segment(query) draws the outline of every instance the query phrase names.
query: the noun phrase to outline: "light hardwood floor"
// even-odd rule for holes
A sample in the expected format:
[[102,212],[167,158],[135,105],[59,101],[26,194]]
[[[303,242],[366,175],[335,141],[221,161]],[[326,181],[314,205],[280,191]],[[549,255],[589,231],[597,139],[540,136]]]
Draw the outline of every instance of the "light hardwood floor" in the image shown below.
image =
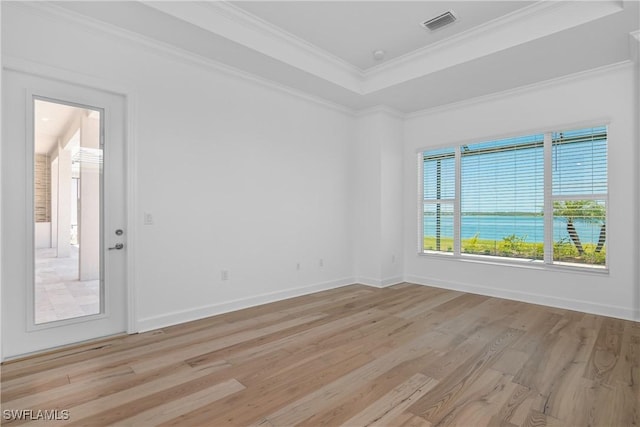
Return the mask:
[[[69,420],[54,422],[34,421],[32,425],[131,425],[222,426],[226,425],[285,426],[383,425],[396,426],[636,426],[640,424],[640,323],[415,285],[403,284],[384,289],[355,285],[252,308],[142,334],[115,338],[2,365],[2,411],[26,409],[69,410]],[[25,421],[3,421],[7,425],[25,425]]]

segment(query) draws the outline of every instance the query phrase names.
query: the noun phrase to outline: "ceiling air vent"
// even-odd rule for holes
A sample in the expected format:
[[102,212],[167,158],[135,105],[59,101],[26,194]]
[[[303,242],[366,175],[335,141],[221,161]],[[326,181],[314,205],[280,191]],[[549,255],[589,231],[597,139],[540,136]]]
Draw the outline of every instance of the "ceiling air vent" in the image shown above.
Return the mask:
[[453,11],[448,11],[436,17],[421,23],[422,26],[432,31],[439,29],[454,22],[457,19]]

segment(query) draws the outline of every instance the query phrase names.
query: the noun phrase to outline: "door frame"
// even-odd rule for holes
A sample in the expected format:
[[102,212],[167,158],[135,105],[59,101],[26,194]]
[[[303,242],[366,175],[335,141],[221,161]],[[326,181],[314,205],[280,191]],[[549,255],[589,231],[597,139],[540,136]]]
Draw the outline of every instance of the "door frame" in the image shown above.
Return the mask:
[[[2,56],[2,70],[13,71],[59,81],[64,83],[112,93],[123,97],[124,101],[125,139],[124,157],[125,185],[125,198],[124,202],[126,212],[125,225],[127,232],[127,249],[125,253],[125,274],[126,318],[126,332],[130,334],[138,332],[138,325],[136,313],[135,270],[136,235],[136,220],[139,210],[137,205],[136,188],[137,175],[135,166],[137,157],[136,142],[137,133],[135,116],[136,112],[136,93],[131,87],[107,80],[79,73],[69,70],[53,67],[16,57],[8,56]],[[3,284],[0,276],[0,302],[2,297]],[[4,355],[0,352],[0,361],[4,360]],[[3,238],[1,228],[0,230],[0,238]],[[0,350],[2,348],[0,335]]]

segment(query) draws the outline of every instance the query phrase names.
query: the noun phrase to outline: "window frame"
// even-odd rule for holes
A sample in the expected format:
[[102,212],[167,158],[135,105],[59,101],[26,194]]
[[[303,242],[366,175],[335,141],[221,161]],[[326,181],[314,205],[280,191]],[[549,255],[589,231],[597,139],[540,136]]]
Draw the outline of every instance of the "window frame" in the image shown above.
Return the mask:
[[[553,221],[553,202],[557,200],[605,200],[605,219],[609,220],[610,170],[609,166],[611,133],[609,120],[598,120],[551,127],[543,131],[537,130],[475,138],[461,141],[419,148],[416,152],[417,157],[418,197],[418,256],[474,263],[546,270],[562,270],[579,273],[592,274],[609,274],[609,250],[606,251],[604,265],[569,263],[554,260]],[[544,233],[544,252],[542,260],[535,260],[462,253],[461,248],[461,147],[474,143],[526,136],[534,134],[544,134],[543,152],[544,196]],[[588,195],[553,195],[553,172],[552,167],[553,133],[576,129],[605,127],[607,139],[607,155],[606,162],[607,192]],[[427,251],[424,246],[424,203],[430,203],[434,200],[424,198],[424,152],[445,149],[453,149],[455,154],[455,194],[453,199],[447,199],[443,202],[453,204],[453,233],[454,243],[452,252]],[[609,228],[607,223],[607,243],[609,239]]]
[[[439,254],[449,256],[458,253],[460,249],[460,242],[459,235],[460,231],[459,224],[459,215],[455,215],[459,207],[460,175],[460,168],[457,166],[460,160],[460,146],[453,147],[454,171],[454,198],[437,198],[432,199],[424,198],[424,163],[422,153],[419,157],[420,168],[421,172],[419,177],[421,182],[420,201],[422,209],[424,209],[425,204],[430,204],[451,205],[453,209],[453,252],[443,251],[438,251]],[[420,243],[423,248],[424,244],[424,211],[421,211],[422,216],[420,216],[421,232],[422,238]],[[449,154],[446,158],[451,158]],[[442,147],[449,149],[450,147]]]

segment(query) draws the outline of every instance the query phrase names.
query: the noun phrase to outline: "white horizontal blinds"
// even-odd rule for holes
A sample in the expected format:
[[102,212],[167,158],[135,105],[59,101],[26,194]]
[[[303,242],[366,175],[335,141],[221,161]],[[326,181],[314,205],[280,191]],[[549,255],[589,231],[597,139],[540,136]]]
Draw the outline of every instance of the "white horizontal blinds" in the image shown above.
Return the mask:
[[552,193],[554,218],[553,225],[553,262],[598,266],[606,266],[606,203],[608,190],[607,153],[607,128],[603,126],[552,133]]
[[453,253],[454,244],[453,241],[454,234],[453,227],[453,222],[454,208],[452,203],[425,203],[424,208],[424,250],[451,253]]
[[543,259],[544,223],[543,215],[544,201],[544,134],[526,136],[466,145],[461,147],[461,253],[531,259]]
[[561,132],[552,133],[553,196],[571,195],[575,196],[588,195],[606,194],[608,186],[607,179],[607,127],[598,127]]
[[425,251],[436,252],[453,253],[453,235],[455,191],[455,177],[456,173],[455,152],[453,148],[443,149],[423,152],[423,247]]
[[543,260],[547,262],[596,267],[606,267],[606,226],[608,190],[607,171],[607,127],[596,127],[529,135],[422,152],[423,180],[422,242],[424,251],[476,257],[504,257],[522,260]]

